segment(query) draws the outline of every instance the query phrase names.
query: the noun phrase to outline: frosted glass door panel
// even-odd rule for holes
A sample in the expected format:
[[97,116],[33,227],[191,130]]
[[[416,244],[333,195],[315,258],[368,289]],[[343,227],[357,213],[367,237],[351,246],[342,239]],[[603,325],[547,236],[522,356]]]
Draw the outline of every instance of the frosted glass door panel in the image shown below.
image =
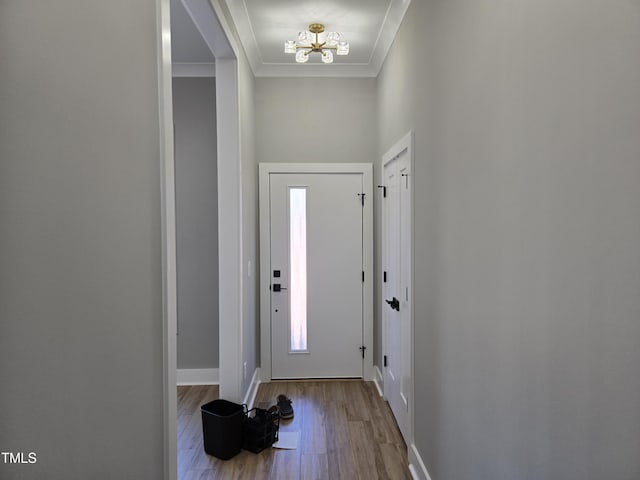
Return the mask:
[[290,276],[289,286],[290,294],[290,352],[307,352],[307,228],[306,205],[306,188],[295,187],[289,189],[289,254]]

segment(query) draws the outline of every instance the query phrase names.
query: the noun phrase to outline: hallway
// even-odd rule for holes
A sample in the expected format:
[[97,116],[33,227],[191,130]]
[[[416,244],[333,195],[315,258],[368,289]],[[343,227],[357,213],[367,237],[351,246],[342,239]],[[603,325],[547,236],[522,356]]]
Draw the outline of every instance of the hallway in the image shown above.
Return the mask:
[[387,403],[379,395],[373,383],[356,380],[338,380],[334,381],[291,381],[260,384],[254,406],[268,408],[282,392],[293,400],[295,415],[293,420],[281,421],[280,431],[300,432],[298,450],[267,449],[257,455],[244,450],[228,462],[205,454],[202,444],[202,428],[200,406],[218,396],[218,386],[200,386],[178,387],[178,471],[180,480],[203,479],[381,479],[410,479],[405,446]]

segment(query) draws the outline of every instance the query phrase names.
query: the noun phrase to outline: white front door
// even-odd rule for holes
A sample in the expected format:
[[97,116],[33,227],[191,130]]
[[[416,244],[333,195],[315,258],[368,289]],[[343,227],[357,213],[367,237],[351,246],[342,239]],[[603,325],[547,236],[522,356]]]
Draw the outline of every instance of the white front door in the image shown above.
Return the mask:
[[270,241],[271,365],[273,378],[363,377],[363,357],[361,348],[363,344],[363,208],[362,203],[363,175],[355,173],[273,173],[269,175]]
[[396,418],[397,423],[405,439],[409,443],[411,383],[411,297],[411,215],[409,170],[410,166],[408,151],[404,151],[383,165],[384,188],[383,209],[383,243],[382,247],[383,261],[383,323],[385,331],[385,350],[383,359],[385,395]]

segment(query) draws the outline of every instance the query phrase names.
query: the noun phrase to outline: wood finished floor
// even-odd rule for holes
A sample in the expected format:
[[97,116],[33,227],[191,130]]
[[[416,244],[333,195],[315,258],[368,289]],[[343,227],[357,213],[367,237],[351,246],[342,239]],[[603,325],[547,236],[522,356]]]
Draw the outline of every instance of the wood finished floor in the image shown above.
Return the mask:
[[298,450],[267,449],[258,455],[244,450],[232,460],[224,461],[208,455],[203,451],[202,428],[200,406],[218,397],[218,386],[178,387],[178,471],[180,480],[205,479],[302,479],[347,479],[411,479],[407,464],[406,447],[387,403],[379,396],[373,383],[356,380],[338,380],[334,381],[316,381],[276,382],[261,384],[256,397],[255,406],[267,408],[274,403],[278,394],[283,393],[292,399],[295,415],[292,420],[281,421],[280,431],[299,432]]

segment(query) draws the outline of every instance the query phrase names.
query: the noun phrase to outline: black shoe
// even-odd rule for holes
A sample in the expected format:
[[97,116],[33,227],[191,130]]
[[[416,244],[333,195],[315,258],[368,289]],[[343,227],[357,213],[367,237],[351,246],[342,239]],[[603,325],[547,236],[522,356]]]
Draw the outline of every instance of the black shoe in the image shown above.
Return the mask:
[[280,417],[283,419],[290,419],[294,417],[294,412],[291,400],[287,397],[282,394],[277,397],[277,406],[280,412]]

